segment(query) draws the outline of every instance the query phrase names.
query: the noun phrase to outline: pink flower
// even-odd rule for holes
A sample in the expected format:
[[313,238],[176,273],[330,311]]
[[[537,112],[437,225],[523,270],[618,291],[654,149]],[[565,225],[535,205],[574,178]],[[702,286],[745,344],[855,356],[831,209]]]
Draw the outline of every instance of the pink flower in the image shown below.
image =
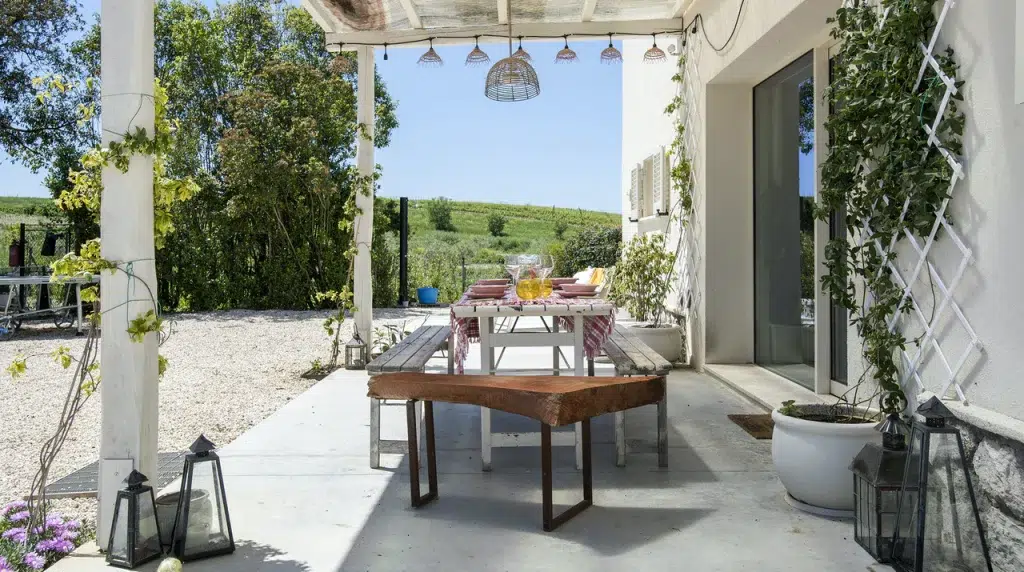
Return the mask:
[[45,558],[39,555],[34,552],[29,552],[24,556],[23,561],[26,565],[35,570],[41,570],[45,565]]
[[27,538],[27,530],[23,527],[9,529],[4,532],[0,537],[7,540],[11,540],[15,542],[24,543]]
[[14,511],[18,511],[26,509],[28,505],[26,501],[14,501],[4,506],[0,511],[0,515],[5,515],[9,513]]
[[16,523],[28,520],[30,515],[27,510],[23,510],[9,515],[8,520],[13,523]]

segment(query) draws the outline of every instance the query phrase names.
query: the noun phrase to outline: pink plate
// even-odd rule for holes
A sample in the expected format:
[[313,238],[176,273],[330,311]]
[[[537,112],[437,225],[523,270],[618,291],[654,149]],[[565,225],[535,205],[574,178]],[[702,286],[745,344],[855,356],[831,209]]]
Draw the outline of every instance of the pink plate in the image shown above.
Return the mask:
[[562,277],[560,278],[550,278],[552,284],[557,287],[566,284],[570,284],[578,282],[578,278],[572,277]]
[[598,294],[591,292],[571,292],[562,290],[558,292],[559,296],[563,298],[596,298]]
[[508,279],[481,279],[476,282],[476,285],[483,285],[487,286],[489,285],[498,286],[506,286],[510,283]]
[[498,294],[493,294],[479,293],[471,291],[468,294],[468,298],[477,300],[492,299],[501,299],[504,297],[504,293]]
[[574,284],[562,284],[561,289],[565,292],[569,292],[590,294],[594,293],[598,289],[599,285],[589,284]]

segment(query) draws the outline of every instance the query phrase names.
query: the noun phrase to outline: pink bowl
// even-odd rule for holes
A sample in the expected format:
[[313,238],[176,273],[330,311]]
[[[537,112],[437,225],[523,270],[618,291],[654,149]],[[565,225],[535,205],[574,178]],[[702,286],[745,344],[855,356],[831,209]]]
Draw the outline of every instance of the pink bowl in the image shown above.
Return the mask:
[[551,283],[552,281],[553,286],[561,286],[567,284],[572,284],[577,282],[579,278],[571,277],[566,277],[564,278],[551,278]]
[[600,285],[588,284],[569,283],[561,285],[561,290],[572,293],[595,293]]
[[481,279],[476,282],[475,286],[506,286],[510,283],[508,279]]

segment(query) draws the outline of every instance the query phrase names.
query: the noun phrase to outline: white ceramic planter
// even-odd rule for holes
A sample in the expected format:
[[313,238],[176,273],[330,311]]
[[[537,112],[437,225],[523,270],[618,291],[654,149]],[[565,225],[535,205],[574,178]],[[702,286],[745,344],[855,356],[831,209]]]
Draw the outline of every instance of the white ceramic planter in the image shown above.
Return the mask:
[[663,325],[656,327],[634,326],[630,329],[638,338],[668,361],[674,363],[680,360],[682,351],[682,336],[680,327],[675,325]]
[[[828,423],[801,419],[784,415],[777,410],[771,412],[774,425],[772,440],[772,456],[775,469],[782,483],[791,497],[798,502],[793,506],[821,514],[832,514],[836,516],[851,514],[854,507],[852,477],[849,467],[856,454],[869,442],[881,442],[881,436],[875,428],[875,423],[851,424]],[[810,506],[803,507],[799,503]]]

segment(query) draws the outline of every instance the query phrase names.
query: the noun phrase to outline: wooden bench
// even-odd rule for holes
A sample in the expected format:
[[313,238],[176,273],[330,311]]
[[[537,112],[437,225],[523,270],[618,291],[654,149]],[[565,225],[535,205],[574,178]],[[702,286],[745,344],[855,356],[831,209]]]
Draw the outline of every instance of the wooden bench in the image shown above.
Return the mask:
[[[434,401],[474,405],[521,415],[538,420],[541,424],[542,503],[543,529],[551,531],[589,507],[593,500],[590,419],[595,416],[662,402],[666,391],[666,382],[663,376],[630,377],[450,375],[404,373],[395,375],[379,375],[370,379],[368,395],[372,398],[406,400],[409,447],[410,486],[412,506],[418,508],[436,499],[438,494],[433,406]],[[583,500],[557,516],[553,514],[551,427],[578,423],[582,425],[582,454]],[[416,403],[424,402],[424,413],[428,482],[429,489],[426,495],[420,495],[419,458],[416,421]]]
[[[613,363],[617,376],[665,376],[672,368],[672,364],[644,343],[627,328],[617,324],[603,347],[604,352]],[[658,462],[660,467],[667,467],[668,442],[667,437],[667,402],[658,403]],[[615,412],[616,466],[625,466],[626,445],[625,440],[625,415],[623,411]]]
[[[451,345],[451,328],[447,326],[421,326],[367,365],[367,370],[371,375],[378,374],[407,373],[423,373],[427,363],[439,350],[447,349],[448,373],[454,373],[454,356]],[[404,403],[389,404],[385,401],[371,397],[370,434],[370,468],[380,468],[380,452],[403,454],[408,452],[408,442],[403,440],[380,440],[380,408],[383,401],[383,405],[404,405]],[[418,429],[422,415],[417,415],[416,420]]]

